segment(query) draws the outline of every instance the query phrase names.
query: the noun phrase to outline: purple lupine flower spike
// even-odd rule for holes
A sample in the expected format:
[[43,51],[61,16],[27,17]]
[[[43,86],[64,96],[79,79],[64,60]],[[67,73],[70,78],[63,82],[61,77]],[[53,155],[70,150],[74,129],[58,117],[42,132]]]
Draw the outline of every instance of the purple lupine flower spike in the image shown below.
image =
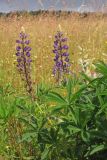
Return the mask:
[[55,56],[54,60],[55,64],[53,69],[53,73],[56,78],[56,80],[58,84],[62,81],[65,81],[65,75],[70,73],[70,69],[69,56],[68,50],[69,48],[67,44],[66,45],[67,40],[68,39],[63,37],[63,33],[59,31],[58,31],[56,35],[55,34],[55,39],[53,47],[54,47],[53,52]]
[[32,87],[31,74],[30,76],[31,70],[31,64],[32,60],[31,59],[31,55],[30,50],[31,52],[31,47],[27,46],[31,43],[29,42],[31,41],[27,40],[27,36],[28,37],[26,33],[22,31],[19,36],[21,38],[18,40],[16,40],[16,42],[18,45],[16,47],[17,64],[17,68],[21,76],[23,81],[25,82],[25,86],[27,90],[27,91],[33,99],[33,91]]

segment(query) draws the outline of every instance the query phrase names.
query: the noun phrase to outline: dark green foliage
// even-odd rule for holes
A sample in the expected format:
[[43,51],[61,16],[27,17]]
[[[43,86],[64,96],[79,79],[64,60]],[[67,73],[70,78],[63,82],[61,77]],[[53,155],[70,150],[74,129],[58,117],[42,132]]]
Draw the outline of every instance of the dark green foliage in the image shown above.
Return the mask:
[[0,87],[0,130],[1,134],[0,141],[0,154],[4,155],[10,159],[17,159],[24,160],[22,159],[37,160],[107,160],[107,66],[102,62],[96,64],[97,70],[100,74],[100,77],[92,80],[85,75],[83,75],[79,78],[74,77],[68,80],[67,84],[64,86],[56,87],[50,86],[43,84],[38,85],[36,90],[37,100],[32,102],[29,97],[19,97],[10,85],[8,85],[4,88],[5,87]]

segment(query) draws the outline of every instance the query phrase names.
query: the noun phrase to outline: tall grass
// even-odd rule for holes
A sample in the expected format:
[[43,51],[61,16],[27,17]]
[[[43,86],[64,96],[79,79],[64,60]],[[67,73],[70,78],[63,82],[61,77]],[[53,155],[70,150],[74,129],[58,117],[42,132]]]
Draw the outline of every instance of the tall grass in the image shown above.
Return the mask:
[[[42,160],[90,160],[94,159],[101,160],[106,160],[107,154],[107,111],[106,107],[107,101],[107,66],[104,62],[99,62],[93,67],[92,62],[99,60],[106,61],[106,21],[105,23],[106,18],[102,18],[97,16],[89,16],[84,18],[76,16],[62,17],[57,18],[51,15],[46,17],[41,16],[37,17],[23,16],[19,18],[16,17],[0,18],[0,41],[1,39],[0,48],[0,122],[0,130],[1,134],[0,139],[0,155],[5,156],[5,158],[13,160],[16,159],[25,160],[23,159]],[[72,63],[70,69],[73,74],[69,77],[67,81],[59,86],[53,85],[54,78],[52,74],[52,69],[54,64],[53,57],[54,56],[52,52],[53,48],[54,35],[58,30],[58,26],[61,27],[65,37],[68,37],[70,58]],[[22,49],[20,52],[21,63],[23,66],[23,75],[28,78],[31,70],[26,70],[28,60],[24,51],[30,51],[32,46],[32,58],[33,62],[31,74],[33,75],[34,94],[37,98],[32,100],[24,91],[24,87],[16,68],[16,57],[15,48],[16,50],[15,42],[22,26],[25,28],[30,37],[31,43],[30,47],[26,48],[24,44],[25,42],[23,37],[19,49],[22,43]],[[94,79],[86,75],[87,66],[92,73],[96,65],[96,73],[98,77]],[[84,69],[84,73],[79,76],[73,76],[77,74]],[[27,81],[30,79],[25,79],[25,83]],[[24,32],[20,33],[24,36]],[[59,47],[57,47],[58,51]]]
[[42,81],[53,82],[52,69],[51,69],[53,65],[52,61],[53,57],[52,51],[53,47],[54,34],[58,29],[58,25],[60,24],[65,34],[69,39],[70,52],[70,56],[72,60],[72,64],[71,69],[75,72],[81,71],[81,67],[78,64],[78,59],[82,58],[86,59],[90,59],[90,63],[95,60],[98,59],[102,59],[106,61],[107,57],[105,53],[105,44],[107,37],[107,27],[106,29],[107,23],[106,18],[107,17],[103,18],[100,16],[89,16],[85,18],[79,17],[70,15],[72,16],[65,17],[63,16],[59,18],[57,18],[54,16],[42,16],[34,17],[30,16],[26,17],[19,17],[19,18],[12,16],[14,17],[6,18],[0,18],[0,84],[5,84],[8,82],[12,83],[14,87],[20,90],[20,87],[23,88],[17,73],[16,74],[15,62],[16,64],[15,51],[15,40],[16,40],[21,27],[23,26],[27,32],[30,36],[31,40],[31,47],[33,48],[32,52],[33,66],[32,74],[33,72],[33,82],[36,83]]

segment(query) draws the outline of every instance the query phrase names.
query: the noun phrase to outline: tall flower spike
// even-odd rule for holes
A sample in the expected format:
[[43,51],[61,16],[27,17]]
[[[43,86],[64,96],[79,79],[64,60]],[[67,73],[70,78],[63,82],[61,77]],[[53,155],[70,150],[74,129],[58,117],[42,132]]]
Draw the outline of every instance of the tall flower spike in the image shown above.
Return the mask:
[[67,44],[66,45],[67,40],[68,39],[63,37],[63,33],[60,31],[59,30],[55,36],[54,47],[53,45],[54,49],[53,52],[55,56],[54,60],[55,64],[53,69],[53,73],[56,78],[56,82],[59,84],[61,81],[65,81],[65,79],[66,75],[70,73],[70,69],[69,56],[68,50],[69,48]]
[[16,40],[17,45],[16,48],[17,66],[17,68],[20,74],[22,79],[25,83],[25,86],[28,93],[29,93],[32,98],[34,97],[33,94],[32,84],[31,77],[31,64],[32,60],[31,59],[31,55],[30,50],[31,52],[31,47],[29,46],[30,42],[30,40],[27,40],[27,36],[28,37],[26,33],[23,31],[21,31],[20,36],[19,34],[20,39]]

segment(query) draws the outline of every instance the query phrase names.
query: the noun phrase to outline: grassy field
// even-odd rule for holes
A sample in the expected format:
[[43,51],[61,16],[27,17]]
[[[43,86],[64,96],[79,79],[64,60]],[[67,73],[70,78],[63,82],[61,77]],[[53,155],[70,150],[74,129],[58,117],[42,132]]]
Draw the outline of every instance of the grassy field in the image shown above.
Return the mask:
[[[6,159],[15,160],[77,160],[107,160],[107,81],[107,66],[105,62],[107,62],[107,17],[100,14],[78,15],[80,14],[70,14],[57,17],[51,14],[34,16],[28,15],[18,17],[14,14],[7,17],[5,16],[0,18],[0,155]],[[30,48],[26,41],[25,33],[21,32],[22,37],[21,41],[17,41],[19,46],[17,47],[16,40],[18,40],[22,25],[29,36],[30,44],[32,50],[31,55],[33,63],[32,64],[32,69],[31,74],[28,60],[30,60]],[[56,58],[57,74],[59,76],[58,83],[52,83],[55,81],[52,74],[52,70],[54,63],[53,58]],[[98,71],[97,78],[89,77],[85,75],[89,70],[92,75],[96,65],[97,73]],[[67,56],[67,51],[69,45],[70,61],[71,61],[70,72],[67,69],[67,62],[69,66],[69,60]],[[73,76],[78,74],[83,70],[82,66],[85,61],[88,65],[81,76]],[[69,38],[66,45],[66,39],[60,37],[61,33],[56,31],[60,30],[64,33],[64,37]],[[16,66],[18,62],[21,75],[18,72]],[[53,48],[53,44],[56,49],[56,55],[52,52]],[[18,52],[17,59],[16,57],[16,47],[19,48]],[[98,60],[104,61],[96,63],[95,66],[93,64]],[[67,78],[66,74],[74,72],[71,77],[71,73]],[[54,43],[54,37],[57,32],[56,40]],[[32,88],[32,84],[31,75],[32,77],[34,86]],[[57,59],[57,55],[61,60]]]
[[52,82],[53,80],[52,72],[53,60],[53,52],[52,54],[53,46],[54,36],[58,29],[59,23],[64,33],[65,37],[68,37],[69,48],[70,56],[72,63],[71,70],[77,73],[82,70],[78,64],[78,60],[82,57],[84,59],[88,59],[90,64],[97,59],[104,60],[104,62],[107,58],[106,54],[107,28],[107,18],[101,16],[88,16],[84,18],[80,17],[81,16],[72,15],[64,17],[57,18],[54,16],[47,16],[43,16],[33,17],[29,16],[24,18],[23,16],[18,18],[14,16],[7,18],[0,18],[0,83],[2,84],[11,83],[16,88],[20,89],[20,79],[16,71],[15,62],[16,62],[15,49],[16,44],[15,42],[18,37],[20,31],[22,26],[24,27],[26,31],[29,35],[29,39],[31,40],[32,54],[33,63],[32,68],[33,82],[35,83],[43,81],[48,81]]

